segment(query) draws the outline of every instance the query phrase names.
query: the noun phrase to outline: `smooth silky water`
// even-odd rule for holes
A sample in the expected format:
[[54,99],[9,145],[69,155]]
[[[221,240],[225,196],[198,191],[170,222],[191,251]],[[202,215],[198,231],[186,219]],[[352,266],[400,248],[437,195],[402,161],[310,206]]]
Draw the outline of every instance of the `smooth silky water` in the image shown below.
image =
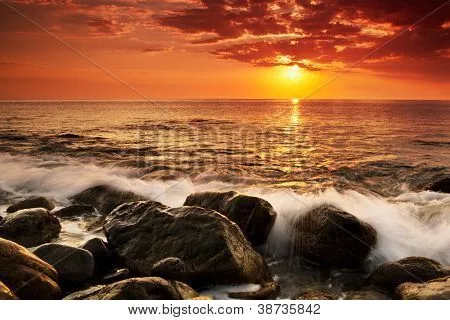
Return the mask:
[[[340,287],[340,283],[331,277],[324,279],[306,266],[298,266],[289,258],[290,222],[319,204],[331,204],[346,211],[371,224],[378,231],[378,243],[365,262],[368,271],[386,260],[394,260],[413,255],[429,257],[450,265],[450,195],[420,190],[428,183],[450,173],[450,101],[361,101],[315,100],[293,104],[289,101],[269,100],[204,100],[200,101],[168,101],[146,102],[139,101],[45,102],[0,102],[0,189],[18,199],[32,195],[43,195],[54,199],[60,207],[66,205],[70,196],[91,186],[105,184],[132,191],[171,206],[181,206],[188,194],[199,191],[221,191],[234,190],[264,198],[273,205],[279,216],[265,246],[261,248],[273,272],[282,285],[282,297],[290,296],[306,282],[316,281],[319,285]],[[77,246],[93,236],[102,236],[100,231],[87,231],[88,221],[63,221],[63,232],[57,241]],[[0,214],[5,215],[6,203],[0,203]]]

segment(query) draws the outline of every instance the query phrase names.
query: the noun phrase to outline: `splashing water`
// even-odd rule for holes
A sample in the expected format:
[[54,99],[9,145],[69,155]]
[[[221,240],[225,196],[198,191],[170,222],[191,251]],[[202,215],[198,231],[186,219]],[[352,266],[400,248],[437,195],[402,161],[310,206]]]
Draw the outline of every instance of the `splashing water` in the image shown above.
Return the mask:
[[[30,157],[0,154],[0,165],[3,170],[0,182],[0,188],[13,194],[13,198],[21,198],[31,195],[42,195],[52,198],[61,206],[68,204],[70,196],[89,187],[100,184],[107,184],[125,190],[129,190],[170,206],[181,206],[188,195],[194,192],[235,190],[250,195],[260,197],[270,202],[278,214],[276,221],[266,245],[266,253],[275,256],[289,256],[289,242],[291,238],[291,225],[293,221],[313,208],[325,204],[329,204],[348,212],[373,226],[378,234],[377,245],[371,252],[367,260],[369,270],[387,260],[396,260],[413,255],[422,256],[435,259],[445,264],[450,264],[450,195],[426,191],[418,192],[408,191],[396,197],[389,198],[369,193],[365,194],[350,190],[339,192],[332,188],[322,192],[299,194],[289,189],[274,189],[237,185],[213,180],[205,183],[199,183],[186,179],[168,181],[154,180],[145,181],[135,177],[135,169],[119,167],[102,167],[94,164],[64,163],[53,160],[40,160]],[[80,241],[93,236],[72,222],[64,224],[63,241]]]

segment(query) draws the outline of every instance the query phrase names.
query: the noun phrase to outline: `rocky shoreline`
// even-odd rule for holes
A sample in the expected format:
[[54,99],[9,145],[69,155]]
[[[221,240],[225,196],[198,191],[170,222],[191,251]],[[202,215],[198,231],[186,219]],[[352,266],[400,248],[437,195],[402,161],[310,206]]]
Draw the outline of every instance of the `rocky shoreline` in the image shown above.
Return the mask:
[[[97,185],[71,196],[71,205],[55,211],[55,203],[43,197],[32,197],[16,203],[10,203],[4,218],[0,218],[0,299],[100,299],[214,299],[213,295],[201,295],[204,291],[218,286],[256,284],[258,289],[251,291],[228,291],[228,297],[236,299],[273,299],[277,298],[302,299],[450,299],[450,267],[424,257],[407,257],[398,261],[384,263],[369,274],[363,268],[364,261],[377,242],[377,232],[372,226],[344,211],[328,205],[313,208],[291,224],[292,232],[288,257],[275,258],[265,253],[264,246],[278,215],[269,201],[233,192],[211,192],[190,194],[182,207],[172,208],[125,190],[119,190],[107,185]],[[88,216],[91,228],[101,228],[105,240],[95,237],[78,248],[52,242],[62,233],[61,221]],[[449,192],[449,178],[445,178],[427,187],[436,192]],[[340,288],[336,292],[329,284],[335,277],[339,277]],[[298,283],[278,274],[295,274]],[[288,294],[279,295],[287,285],[295,289]],[[2,199],[2,203],[9,203],[9,199]]]

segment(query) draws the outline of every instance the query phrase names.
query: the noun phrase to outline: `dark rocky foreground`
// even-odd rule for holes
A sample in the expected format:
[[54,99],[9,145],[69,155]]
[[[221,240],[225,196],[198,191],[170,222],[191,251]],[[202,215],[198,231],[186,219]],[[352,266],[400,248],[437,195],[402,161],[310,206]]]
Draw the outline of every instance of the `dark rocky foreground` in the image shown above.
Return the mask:
[[[293,299],[450,299],[450,268],[430,259],[419,257],[408,257],[395,262],[387,262],[368,274],[362,269],[363,262],[377,241],[377,232],[372,226],[337,208],[329,206],[315,207],[292,223],[291,256],[283,259],[260,254],[278,215],[266,200],[230,192],[222,193],[209,192],[189,195],[183,207],[171,208],[128,191],[102,185],[93,187],[72,196],[72,205],[54,212],[55,203],[42,197],[29,198],[9,206],[5,218],[0,221],[0,299],[74,299],[99,300],[122,299],[206,299],[197,292],[219,285],[257,283],[259,289],[251,292],[229,292],[229,297],[237,299],[275,299],[280,296]],[[103,230],[106,241],[95,237],[78,248],[50,242],[58,237],[61,230],[60,220],[75,218],[89,216]],[[280,275],[276,282],[272,279],[272,273]],[[445,182],[436,185],[444,191]],[[338,279],[339,285],[329,286]],[[288,287],[288,293],[282,293]]]

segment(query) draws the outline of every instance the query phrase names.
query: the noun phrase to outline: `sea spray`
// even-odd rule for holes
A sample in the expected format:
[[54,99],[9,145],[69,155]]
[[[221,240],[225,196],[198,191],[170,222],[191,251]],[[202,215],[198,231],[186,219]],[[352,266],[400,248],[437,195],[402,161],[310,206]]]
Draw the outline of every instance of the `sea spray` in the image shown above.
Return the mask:
[[[332,188],[316,193],[305,193],[299,194],[289,189],[272,189],[212,180],[195,181],[187,178],[169,181],[153,180],[144,181],[137,177],[135,168],[127,168],[116,166],[102,166],[90,163],[78,163],[66,158],[46,160],[25,156],[15,156],[7,154],[0,154],[0,165],[2,169],[0,179],[0,188],[13,194],[13,198],[21,198],[32,195],[42,195],[55,199],[59,206],[67,205],[70,196],[89,187],[100,184],[108,184],[117,188],[131,191],[170,206],[181,206],[188,195],[192,192],[233,190],[263,198],[273,205],[278,215],[266,246],[266,254],[278,256],[289,256],[289,242],[292,236],[292,222],[313,208],[325,204],[329,204],[352,214],[371,225],[377,230],[378,236],[377,246],[370,252],[366,265],[369,270],[386,261],[391,261],[414,255],[431,258],[450,265],[450,195],[425,191],[421,192],[406,191],[396,197],[386,198],[368,192],[364,193],[351,190],[340,192]],[[68,241],[82,238],[80,228],[75,228],[73,223],[67,223],[62,235]],[[85,237],[89,238],[93,236],[86,231]]]

